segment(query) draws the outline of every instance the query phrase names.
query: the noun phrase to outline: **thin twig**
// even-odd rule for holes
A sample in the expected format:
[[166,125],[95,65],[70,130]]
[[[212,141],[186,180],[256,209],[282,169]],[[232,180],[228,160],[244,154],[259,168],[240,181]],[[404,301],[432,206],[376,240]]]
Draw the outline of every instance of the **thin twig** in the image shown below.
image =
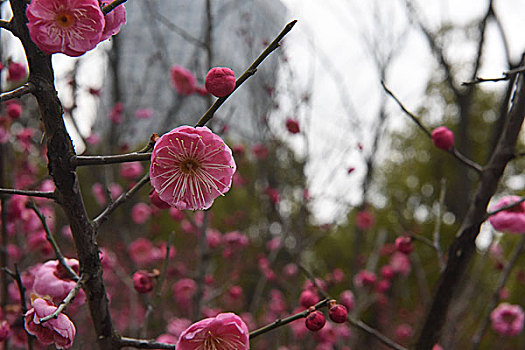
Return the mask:
[[[431,132],[419,121],[419,118],[409,111],[397,97],[393,93],[385,84],[382,80],[381,84],[386,93],[392,97],[407,116],[409,116],[424,133],[430,138],[432,138]],[[453,146],[448,152],[461,162],[467,166],[474,170],[479,174],[481,173],[482,167],[462,154],[456,149]]]
[[56,199],[55,194],[54,192],[36,191],[24,190],[12,189],[0,188],[0,194],[7,195],[20,195],[36,197],[43,198],[52,199]]
[[107,220],[114,210],[119,206],[124,203],[128,200],[148,182],[149,182],[149,173],[147,173],[143,178],[136,183],[131,189],[124,193],[119,196],[115,201],[111,203],[93,220],[93,224],[96,229]]
[[2,28],[12,32],[13,28],[12,29],[12,25],[10,21],[2,20],[0,20],[0,28]]
[[484,334],[490,322],[490,316],[491,312],[499,301],[500,299],[500,292],[504,287],[512,270],[525,246],[525,236],[522,236],[512,255],[510,259],[506,265],[502,273],[496,289],[493,294],[485,316],[482,323],[473,337],[472,340],[471,350],[475,350],[478,349]]
[[174,344],[162,343],[151,340],[137,339],[125,337],[120,337],[120,347],[131,347],[145,349],[163,349],[174,350],[177,346]]
[[102,12],[105,16],[106,15],[120,5],[126,2],[128,0],[116,0],[103,7]]
[[299,319],[307,317],[313,310],[317,310],[324,307],[328,305],[331,299],[324,299],[310,308],[303,311],[295,314],[283,319],[279,319],[269,324],[251,332],[250,333],[249,338],[252,339],[260,335],[287,324]]
[[512,76],[517,74],[521,72],[525,72],[525,67],[521,66],[514,69],[509,70],[502,73],[502,77],[496,78],[487,78],[477,77],[473,80],[464,82],[463,81],[462,86],[466,86],[471,85],[487,82],[497,82],[509,80]]
[[[20,303],[23,316],[27,312],[26,295],[25,297],[26,292],[26,288],[23,284],[19,270],[17,264],[15,264],[15,272],[12,271],[5,267],[2,268],[16,283],[20,298]],[[28,334],[27,341],[27,350],[33,350],[33,344],[34,336]]]
[[387,346],[393,349],[398,350],[407,350],[407,349],[396,343],[383,335],[375,329],[369,326],[360,320],[356,320],[349,316],[346,320],[352,325],[360,329],[370,335],[374,337],[382,343]]
[[169,236],[168,241],[166,247],[166,252],[159,276],[158,276],[155,287],[153,300],[148,304],[146,313],[144,321],[144,330],[147,334],[148,328],[149,320],[152,313],[158,305],[160,300],[162,296],[162,289],[164,282],[166,278],[167,267],[169,262],[171,246],[173,245],[175,234],[173,230]]
[[100,165],[105,165],[110,164],[130,162],[139,161],[149,161],[151,158],[151,153],[144,153],[135,152],[131,153],[118,155],[94,156],[73,156],[71,159],[71,163],[75,166]]
[[6,101],[11,99],[18,98],[24,95],[31,93],[35,91],[35,89],[34,85],[28,82],[14,90],[0,94],[0,101]]
[[38,209],[33,201],[29,201],[27,204],[28,208],[32,209],[39,218],[42,224],[46,234],[46,238],[53,248],[56,256],[62,266],[67,270],[71,277],[74,281],[78,281],[79,277],[76,273],[67,263],[62,253],[61,252],[59,247],[47,224],[47,221],[44,215]]
[[67,306],[71,303],[79,291],[83,284],[85,280],[85,276],[81,275],[79,279],[76,283],[74,287],[70,291],[66,297],[60,304],[54,312],[46,317],[40,318],[40,323],[44,323],[50,320],[50,319],[57,318],[59,314],[63,312]]
[[228,95],[217,99],[214,103],[199,120],[196,125],[196,127],[201,127],[205,125],[211,118],[212,120],[214,114],[219,108],[227,99],[230,95],[234,93],[240,86],[243,83],[250,77],[255,74],[259,65],[276,49],[280,46],[279,42],[284,38],[293,27],[296,24],[297,20],[294,20],[286,25],[285,27],[279,34],[266,48],[255,60],[248,68],[236,81],[236,85],[234,90]]
[[439,266],[441,271],[444,269],[445,265],[443,258],[443,252],[441,247],[440,238],[441,226],[444,204],[445,206],[445,201],[446,187],[447,183],[445,178],[441,178],[441,186],[439,198],[438,212],[436,216],[436,222],[434,230],[433,239],[433,246],[437,253]]

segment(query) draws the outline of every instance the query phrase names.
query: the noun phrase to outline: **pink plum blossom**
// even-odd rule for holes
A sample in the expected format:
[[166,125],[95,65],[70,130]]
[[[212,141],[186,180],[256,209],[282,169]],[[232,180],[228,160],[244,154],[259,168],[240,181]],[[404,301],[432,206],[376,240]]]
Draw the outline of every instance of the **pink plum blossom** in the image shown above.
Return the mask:
[[129,246],[129,254],[131,258],[136,264],[141,266],[146,265],[152,263],[155,259],[153,255],[154,246],[148,239],[144,238],[139,238],[132,242]]
[[305,290],[301,292],[299,302],[302,307],[307,308],[308,308],[314,305],[319,301],[320,301],[320,297],[314,292],[310,290]]
[[150,171],[151,183],[162,200],[180,210],[191,210],[208,209],[216,198],[229,190],[236,167],[230,148],[225,144],[221,138],[213,133],[206,127],[195,128],[187,126],[181,126],[161,136],[155,144],[152,154]]
[[229,95],[235,88],[236,84],[234,72],[230,68],[222,67],[215,67],[210,69],[206,76],[205,81],[205,86],[207,91],[217,97],[223,97]]
[[377,278],[375,274],[375,273],[365,270],[360,270],[354,277],[353,281],[354,283],[357,287],[368,286],[375,284]]
[[71,321],[65,314],[61,313],[55,318],[53,318],[44,323],[40,323],[40,318],[46,317],[54,312],[58,308],[50,302],[41,298],[36,298],[33,302],[33,306],[25,315],[25,328],[28,333],[35,336],[44,345],[54,344],[57,349],[67,349],[71,347],[76,333],[76,329],[74,325]]
[[193,73],[187,69],[181,66],[176,65],[172,67],[170,71],[172,84],[177,92],[181,95],[190,95],[194,93],[196,89],[196,82],[195,77]]
[[86,142],[90,145],[97,145],[101,140],[101,139],[100,135],[96,133],[93,133],[86,137]]
[[176,350],[191,350],[204,349],[227,350],[249,350],[249,332],[247,327],[243,320],[238,316],[232,313],[221,313],[214,317],[207,318],[193,324],[182,333],[176,346]]
[[523,330],[524,324],[524,312],[521,306],[517,305],[513,305],[508,303],[502,303],[491,312],[491,318],[492,328],[499,334],[505,336],[514,336],[518,334]]
[[339,302],[346,307],[348,311],[352,311],[355,305],[355,298],[353,292],[349,290],[346,290],[340,293]]
[[437,148],[445,150],[449,150],[453,147],[454,143],[454,136],[453,132],[444,126],[440,126],[432,131],[431,135],[433,143]]
[[124,107],[122,103],[121,102],[117,102],[113,107],[109,115],[111,122],[117,125],[122,123],[123,119]]
[[47,54],[60,53],[75,57],[79,56],[92,49],[99,43],[105,24],[105,20],[97,0],[33,0],[27,8],[26,12],[29,23],[27,24],[31,38],[40,49]]
[[261,160],[267,158],[268,154],[269,153],[267,148],[264,144],[260,143],[256,143],[258,144],[253,145],[252,150],[253,153],[257,159]]
[[161,200],[157,192],[153,189],[152,189],[149,194],[150,203],[156,207],[160,209],[168,209],[172,207],[167,203]]
[[[525,202],[521,202],[513,207],[499,212],[489,217],[489,221],[494,228],[499,231],[516,234],[521,234],[525,233]],[[517,196],[507,196],[503,198],[489,210],[494,211],[500,209],[513,203],[518,202],[521,198]]]
[[[35,277],[33,287],[34,293],[42,297],[49,296],[55,304],[59,304],[75,286],[76,282],[72,278],[67,270],[62,266],[58,260],[49,260],[33,272]],[[71,305],[74,306],[78,306],[83,304],[85,299],[85,294],[81,289]],[[77,259],[70,259],[66,258],[65,261],[77,274],[79,270],[79,263]]]
[[20,103],[16,101],[15,101],[10,100],[6,105],[6,112],[8,116],[12,119],[18,119],[20,116],[22,112],[22,107]]
[[[105,22],[103,30],[100,40],[101,42],[116,34],[120,31],[121,27],[126,23],[126,10],[124,5],[122,4],[113,9],[113,10],[104,16]],[[112,2],[112,0],[102,0],[102,5],[105,6]]]
[[400,252],[409,255],[413,250],[412,238],[409,236],[401,236],[397,238],[396,238],[395,242],[396,250]]
[[390,265],[394,272],[405,276],[408,275],[411,269],[411,264],[409,259],[407,255],[403,253],[397,252],[392,255],[390,262]]

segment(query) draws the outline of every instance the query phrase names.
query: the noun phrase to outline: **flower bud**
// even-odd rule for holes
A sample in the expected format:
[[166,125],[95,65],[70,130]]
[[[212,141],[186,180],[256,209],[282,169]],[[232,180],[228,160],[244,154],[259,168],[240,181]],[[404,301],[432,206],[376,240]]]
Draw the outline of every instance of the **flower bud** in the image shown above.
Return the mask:
[[234,72],[230,69],[225,67],[215,67],[210,70],[207,75],[205,79],[205,86],[208,91],[212,94],[217,97],[223,97],[228,95],[234,90],[236,85]]
[[314,332],[318,331],[323,328],[326,322],[325,316],[319,311],[314,311],[307,316],[305,322],[306,327],[311,331],[315,331]]
[[335,304],[330,308],[329,312],[329,316],[332,321],[336,323],[342,323],[346,322],[348,312],[347,311],[346,307],[340,304]]
[[431,135],[432,137],[433,142],[436,147],[445,150],[449,150],[453,147],[454,143],[454,136],[453,132],[446,127],[442,126],[433,130]]

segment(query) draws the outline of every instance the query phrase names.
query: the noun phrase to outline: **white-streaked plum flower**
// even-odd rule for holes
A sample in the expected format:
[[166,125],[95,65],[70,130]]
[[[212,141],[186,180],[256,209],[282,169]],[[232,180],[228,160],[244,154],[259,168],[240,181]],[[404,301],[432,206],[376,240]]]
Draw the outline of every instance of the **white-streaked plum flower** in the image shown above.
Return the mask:
[[236,168],[231,149],[226,145],[222,139],[206,127],[198,127],[182,126],[176,128],[160,137],[156,143],[152,152],[150,172],[151,183],[161,200],[180,210],[195,210],[208,209],[217,197],[227,192],[230,188]]
[[249,332],[247,327],[243,320],[238,316],[232,313],[221,313],[214,317],[204,319],[193,324],[184,331],[182,333],[176,345],[176,350],[196,350],[200,349],[221,350],[249,350]]
[[74,57],[79,56],[92,49],[99,43],[105,24],[104,17],[100,8],[98,0],[32,0],[26,11],[30,36],[36,45],[44,52],[48,54],[61,53]]

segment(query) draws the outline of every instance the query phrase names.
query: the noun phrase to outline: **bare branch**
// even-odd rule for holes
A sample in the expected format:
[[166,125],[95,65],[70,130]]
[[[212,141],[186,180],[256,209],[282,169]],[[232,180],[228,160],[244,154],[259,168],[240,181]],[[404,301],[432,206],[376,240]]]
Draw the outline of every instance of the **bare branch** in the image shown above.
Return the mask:
[[135,152],[126,154],[118,155],[96,156],[74,156],[70,159],[73,166],[101,165],[121,163],[139,161],[149,161],[151,158],[151,153],[144,153]]
[[35,89],[34,85],[29,82],[25,84],[14,90],[0,94],[0,100],[1,102],[20,97],[27,94],[34,93]]
[[83,284],[85,279],[85,275],[81,275],[74,287],[70,291],[66,297],[60,304],[54,312],[46,317],[40,318],[40,323],[44,323],[54,318],[57,318],[59,314],[63,312],[65,309],[73,300],[78,293]]
[[502,77],[496,78],[487,78],[477,77],[473,80],[465,82],[462,83],[463,86],[472,85],[487,82],[497,82],[510,80],[511,77],[517,74],[525,71],[525,67],[521,66],[514,69],[508,70],[510,71],[503,72]]
[[25,190],[12,189],[0,188],[0,194],[7,195],[21,195],[35,197],[51,199],[55,200],[56,198],[54,192],[37,191]]
[[256,73],[258,66],[275,50],[280,46],[279,42],[284,38],[297,22],[297,20],[294,20],[286,25],[285,27],[279,34],[266,48],[255,60],[248,68],[236,81],[236,85],[234,90],[228,95],[217,99],[214,103],[208,110],[200,119],[197,123],[196,127],[204,126],[211,118],[212,120],[214,114],[219,108],[227,99],[230,95],[234,93],[246,80]]
[[0,28],[6,29],[7,30],[11,32],[13,31],[12,25],[10,21],[2,20],[0,20]]
[[[525,77],[520,73],[516,80],[516,88],[512,103],[503,132],[493,153],[488,163],[483,169],[479,186],[477,192],[470,202],[467,214],[454,240],[449,249],[447,264],[439,279],[432,303],[427,313],[425,322],[414,349],[421,350],[430,350],[438,340],[447,316],[450,305],[460,285],[461,279],[472,257],[476,251],[475,240],[479,233],[481,224],[480,218],[485,216],[488,203],[496,191],[500,179],[508,163],[513,159],[515,147],[525,114]],[[524,55],[521,62],[525,59]]]
[[124,203],[128,200],[149,181],[149,173],[148,173],[128,191],[122,194],[113,202],[106,207],[93,221],[93,225],[98,229],[99,226],[105,222],[117,207]]
[[58,245],[49,229],[45,216],[38,209],[33,201],[29,201],[27,205],[30,209],[32,209],[39,218],[42,224],[46,234],[46,238],[53,248],[56,256],[60,263],[68,272],[73,280],[78,281],[80,277],[76,273],[67,263],[65,259],[58,246]]
[[502,273],[498,283],[496,289],[493,294],[490,302],[487,308],[487,311],[482,323],[473,337],[472,340],[471,350],[475,350],[478,349],[484,334],[489,325],[491,312],[499,301],[500,299],[500,293],[509,277],[511,272],[517,261],[519,256],[523,250],[525,246],[525,236],[522,237],[515,249],[509,261],[506,265]]
[[[430,138],[432,138],[431,133],[419,120],[419,118],[409,111],[402,103],[385,84],[384,82],[381,82],[382,85],[387,94],[389,94],[396,102],[407,116],[409,116],[424,133]],[[481,173],[482,167],[462,154],[454,147],[446,152],[450,153],[457,159],[464,164],[474,170],[479,174]]]
[[131,347],[143,349],[163,349],[174,350],[177,346],[174,344],[170,344],[157,342],[152,340],[147,340],[130,338],[126,337],[120,337],[120,347]]

